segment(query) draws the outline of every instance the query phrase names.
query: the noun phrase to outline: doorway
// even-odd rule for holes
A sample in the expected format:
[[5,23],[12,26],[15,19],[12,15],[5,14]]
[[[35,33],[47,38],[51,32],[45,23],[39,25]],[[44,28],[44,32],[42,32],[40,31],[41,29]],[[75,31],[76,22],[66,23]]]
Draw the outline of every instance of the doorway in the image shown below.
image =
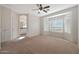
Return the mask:
[[27,14],[20,14],[18,20],[19,24],[18,25],[19,32],[18,30],[19,36],[26,36],[28,28],[28,26],[27,22],[28,24],[27,17],[28,19]]

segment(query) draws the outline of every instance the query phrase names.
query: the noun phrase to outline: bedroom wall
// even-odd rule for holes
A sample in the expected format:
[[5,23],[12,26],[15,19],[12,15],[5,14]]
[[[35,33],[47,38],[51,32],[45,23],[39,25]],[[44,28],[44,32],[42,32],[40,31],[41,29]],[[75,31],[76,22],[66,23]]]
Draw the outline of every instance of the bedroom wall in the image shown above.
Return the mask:
[[12,34],[11,32],[12,40],[17,38],[19,36],[19,32],[18,29],[19,31],[18,26],[18,14],[14,11],[12,9],[11,14],[11,26]]
[[27,36],[29,37],[36,36],[40,34],[40,18],[34,15],[29,14],[28,17],[28,29]]

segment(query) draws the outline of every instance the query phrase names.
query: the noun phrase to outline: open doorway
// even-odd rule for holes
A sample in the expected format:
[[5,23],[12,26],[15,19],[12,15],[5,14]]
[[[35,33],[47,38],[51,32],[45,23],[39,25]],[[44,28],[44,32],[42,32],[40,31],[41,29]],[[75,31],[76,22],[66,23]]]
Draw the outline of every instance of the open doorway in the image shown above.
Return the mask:
[[19,31],[18,29],[19,36],[20,38],[18,39],[23,39],[25,35],[26,37],[27,34],[28,26],[27,22],[28,23],[27,19],[27,15],[25,14],[20,14],[18,18],[18,23],[19,21],[18,27]]

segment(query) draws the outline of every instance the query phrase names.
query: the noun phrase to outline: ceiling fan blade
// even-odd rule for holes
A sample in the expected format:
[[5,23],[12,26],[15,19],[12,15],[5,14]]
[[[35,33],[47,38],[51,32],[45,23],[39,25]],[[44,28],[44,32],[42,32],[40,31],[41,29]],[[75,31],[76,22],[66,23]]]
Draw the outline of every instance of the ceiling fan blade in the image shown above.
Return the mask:
[[45,6],[47,7],[43,7],[45,8],[43,9],[50,8],[50,6]]
[[48,12],[46,10],[42,10],[46,13]]

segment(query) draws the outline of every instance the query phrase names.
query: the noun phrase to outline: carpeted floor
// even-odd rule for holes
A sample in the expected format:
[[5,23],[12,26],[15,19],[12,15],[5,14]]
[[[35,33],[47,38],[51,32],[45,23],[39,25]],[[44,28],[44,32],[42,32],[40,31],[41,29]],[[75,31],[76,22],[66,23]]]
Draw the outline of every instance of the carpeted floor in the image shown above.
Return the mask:
[[0,52],[1,53],[21,53],[24,54],[22,53],[29,54],[68,54],[79,53],[78,50],[77,46],[74,44],[70,42],[63,39],[50,36],[35,36],[37,37],[27,38],[23,38],[25,39],[15,41],[3,43],[2,48],[2,52]]

